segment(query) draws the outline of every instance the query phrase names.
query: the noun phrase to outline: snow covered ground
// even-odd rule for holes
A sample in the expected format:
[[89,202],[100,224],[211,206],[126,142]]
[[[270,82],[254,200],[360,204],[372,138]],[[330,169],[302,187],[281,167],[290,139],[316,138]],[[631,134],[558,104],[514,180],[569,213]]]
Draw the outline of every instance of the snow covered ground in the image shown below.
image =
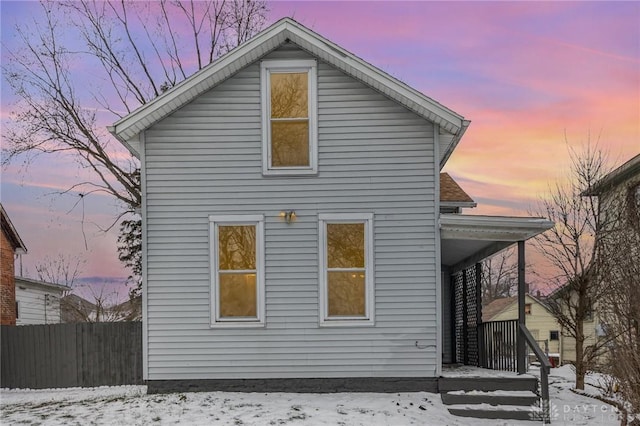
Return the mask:
[[[437,394],[420,392],[384,394],[361,393],[319,394],[210,392],[204,393],[177,393],[162,395],[146,395],[146,386],[120,386],[84,389],[20,390],[1,390],[0,395],[0,424],[5,425],[36,424],[51,425],[145,425],[149,424],[220,425],[443,425],[477,426],[530,425],[537,423],[508,420],[481,420],[451,416]],[[573,373],[569,366],[551,370],[551,412],[554,425],[618,425],[617,415],[612,407],[597,400],[571,393]],[[595,394],[599,390],[589,385],[587,391]]]

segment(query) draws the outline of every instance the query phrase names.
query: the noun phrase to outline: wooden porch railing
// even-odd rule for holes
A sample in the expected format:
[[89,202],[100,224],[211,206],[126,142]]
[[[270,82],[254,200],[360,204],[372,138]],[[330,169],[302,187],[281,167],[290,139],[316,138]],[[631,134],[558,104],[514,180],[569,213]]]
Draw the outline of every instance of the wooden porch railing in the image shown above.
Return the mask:
[[542,400],[543,418],[548,420],[549,394],[548,376],[550,372],[551,364],[548,357],[526,327],[518,324],[518,320],[506,320],[481,323],[478,327],[479,351],[479,367],[507,371],[517,371],[517,338],[524,339],[525,345],[531,349],[524,352],[526,357],[532,351],[540,365],[540,395]]
[[494,321],[482,323],[478,326],[478,335],[480,352],[479,361],[480,367],[497,370],[510,371],[517,371],[517,353],[516,348],[518,325],[518,320],[504,320],[502,321]]
[[537,343],[525,325],[520,324],[519,331],[521,338],[525,339],[525,342],[534,353],[540,365],[540,378],[541,398],[543,403],[541,408],[544,410],[544,419],[549,420],[549,393],[548,376],[550,372],[551,364],[548,358]]

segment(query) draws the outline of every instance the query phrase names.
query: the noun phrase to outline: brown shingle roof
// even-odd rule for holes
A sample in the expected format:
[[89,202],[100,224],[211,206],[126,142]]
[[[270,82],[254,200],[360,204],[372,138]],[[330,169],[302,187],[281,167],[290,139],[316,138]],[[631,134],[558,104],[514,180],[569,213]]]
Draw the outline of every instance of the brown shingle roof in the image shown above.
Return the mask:
[[485,322],[489,321],[513,303],[517,303],[517,297],[516,296],[512,297],[509,297],[497,299],[493,301],[486,306],[482,307],[482,321]]
[[451,202],[469,202],[473,203],[474,201],[451,177],[448,173],[440,173],[440,201]]

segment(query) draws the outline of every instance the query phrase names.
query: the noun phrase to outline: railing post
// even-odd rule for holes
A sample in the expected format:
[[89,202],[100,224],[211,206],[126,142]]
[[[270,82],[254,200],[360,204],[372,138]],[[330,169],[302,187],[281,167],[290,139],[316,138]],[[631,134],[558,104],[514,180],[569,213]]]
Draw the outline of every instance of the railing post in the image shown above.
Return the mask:
[[534,353],[540,364],[540,390],[541,390],[540,394],[542,401],[542,415],[545,422],[550,422],[549,401],[549,390],[548,377],[551,366],[548,357],[541,349],[538,343],[531,335],[525,326],[519,326],[519,336],[528,343]]
[[522,334],[521,328],[525,326],[525,295],[526,291],[525,276],[525,241],[518,241],[518,318],[517,343],[517,370],[518,374],[526,374],[526,353],[525,340]]

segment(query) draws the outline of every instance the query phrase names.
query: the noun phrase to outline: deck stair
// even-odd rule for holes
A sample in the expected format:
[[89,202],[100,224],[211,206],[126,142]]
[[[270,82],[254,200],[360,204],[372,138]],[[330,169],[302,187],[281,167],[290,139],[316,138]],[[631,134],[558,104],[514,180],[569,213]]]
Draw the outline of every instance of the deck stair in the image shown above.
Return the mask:
[[458,416],[491,419],[540,420],[531,407],[541,402],[538,393],[538,383],[537,378],[528,376],[526,377],[443,377],[439,379],[439,389],[443,403],[448,406],[449,413]]

